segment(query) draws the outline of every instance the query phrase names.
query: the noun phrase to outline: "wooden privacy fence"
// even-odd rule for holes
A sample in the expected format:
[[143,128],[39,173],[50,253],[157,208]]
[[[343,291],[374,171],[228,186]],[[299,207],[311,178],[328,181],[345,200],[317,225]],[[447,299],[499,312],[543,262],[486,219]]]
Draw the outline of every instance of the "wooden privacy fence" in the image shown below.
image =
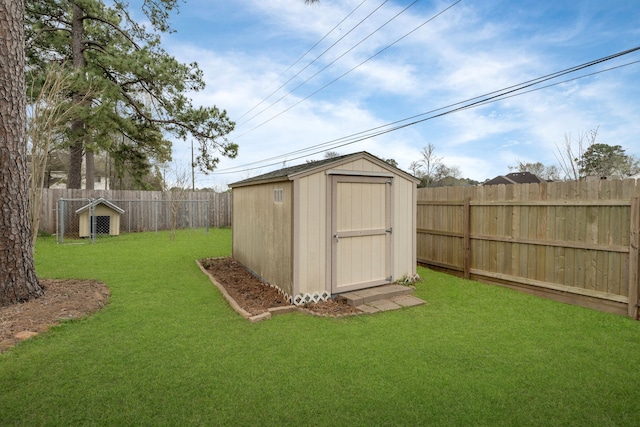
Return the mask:
[[[40,214],[40,223],[39,230],[51,234],[56,233],[57,227],[56,216],[59,199],[83,199],[87,200],[101,198],[110,201],[127,201],[123,208],[129,210],[126,212],[127,226],[122,231],[132,230],[137,231],[152,229],[149,223],[157,216],[158,204],[168,205],[172,199],[171,192],[151,191],[106,190],[43,189],[43,201]],[[201,192],[186,192],[180,195],[181,200],[209,202],[200,204],[203,208],[208,207],[203,213],[209,216],[209,226],[214,227],[231,227],[231,193]]]
[[419,189],[417,205],[417,262],[473,279],[503,285],[541,296],[638,318],[639,255],[640,233],[640,187],[635,180],[591,180],[575,182]]

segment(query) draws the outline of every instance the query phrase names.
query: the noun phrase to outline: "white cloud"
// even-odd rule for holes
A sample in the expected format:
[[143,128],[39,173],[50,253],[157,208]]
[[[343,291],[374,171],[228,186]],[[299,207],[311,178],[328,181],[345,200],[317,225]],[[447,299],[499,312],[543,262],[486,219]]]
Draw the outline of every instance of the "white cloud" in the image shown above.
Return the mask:
[[[310,7],[297,0],[242,0],[232,6],[215,6],[207,2],[186,3],[183,7],[204,7],[203,18],[224,22],[212,9],[223,8],[230,20],[217,44],[201,41],[215,39],[210,33],[193,31],[202,37],[181,38],[179,33],[171,37],[166,49],[184,63],[197,60],[206,77],[207,89],[193,96],[195,103],[227,109],[232,119],[238,119],[237,131],[232,136],[241,145],[238,160],[221,159],[220,169],[233,167],[329,141],[461,101],[620,50],[623,44],[608,27],[609,33],[590,33],[606,24],[594,25],[594,17],[607,6],[597,5],[557,8],[555,4],[514,3],[497,0],[480,5],[461,3],[383,53],[325,89],[244,136],[237,137],[293,105],[358,64],[447,6],[447,2],[413,8],[289,96],[248,123],[242,123],[282,96],[282,90],[241,119],[241,115],[251,109],[378,5],[366,3],[355,15],[288,72],[283,71],[359,4],[360,0],[327,1]],[[640,126],[638,121],[640,90],[637,86],[639,65],[607,73],[438,118],[405,129],[336,149],[343,153],[365,150],[384,158],[394,158],[403,169],[419,156],[419,149],[432,142],[448,165],[461,167],[464,176],[481,180],[505,173],[518,160],[555,164],[555,144],[561,142],[565,133],[585,131],[600,125],[601,141],[623,145],[630,154],[640,155],[640,145],[636,140]],[[338,56],[404,7],[391,1],[352,34],[286,86],[290,90]],[[633,17],[637,11],[627,17],[620,11],[615,25],[626,33],[637,31]],[[206,178],[220,182],[241,179],[241,174]],[[232,26],[239,18],[254,34]],[[183,158],[186,148],[175,146]],[[261,173],[276,166],[262,166]],[[258,170],[243,173],[258,174]]]

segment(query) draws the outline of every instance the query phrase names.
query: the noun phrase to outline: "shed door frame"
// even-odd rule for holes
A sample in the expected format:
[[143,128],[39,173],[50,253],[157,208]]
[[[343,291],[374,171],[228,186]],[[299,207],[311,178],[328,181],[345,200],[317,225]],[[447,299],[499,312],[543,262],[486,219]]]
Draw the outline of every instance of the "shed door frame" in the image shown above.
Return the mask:
[[[328,208],[330,226],[328,228],[328,238],[329,242],[327,246],[330,250],[330,285],[331,293],[334,294],[372,287],[389,283],[393,281],[393,234],[392,230],[393,220],[393,175],[385,176],[378,174],[371,176],[365,173],[361,175],[355,175],[351,174],[345,175],[332,174],[328,176],[330,190]],[[356,183],[385,185],[385,227],[365,230],[345,231],[338,230],[338,183]],[[369,281],[356,283],[349,285],[339,285],[338,280],[338,247],[341,238],[353,238],[385,235],[384,259],[384,277]]]

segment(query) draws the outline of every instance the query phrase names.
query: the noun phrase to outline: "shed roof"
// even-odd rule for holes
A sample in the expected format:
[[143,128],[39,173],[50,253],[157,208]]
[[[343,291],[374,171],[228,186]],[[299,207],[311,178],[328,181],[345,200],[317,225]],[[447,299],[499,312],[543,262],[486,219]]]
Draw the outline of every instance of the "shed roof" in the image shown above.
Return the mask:
[[119,207],[103,198],[99,198],[92,201],[88,204],[76,210],[76,214],[78,214],[84,211],[96,206],[100,204],[102,204],[122,215],[125,211]]
[[243,180],[230,184],[230,188],[271,182],[291,180],[333,167],[359,159],[366,158],[384,168],[415,182],[420,182],[417,178],[377,157],[365,151],[345,155],[306,163],[298,165],[287,167]]

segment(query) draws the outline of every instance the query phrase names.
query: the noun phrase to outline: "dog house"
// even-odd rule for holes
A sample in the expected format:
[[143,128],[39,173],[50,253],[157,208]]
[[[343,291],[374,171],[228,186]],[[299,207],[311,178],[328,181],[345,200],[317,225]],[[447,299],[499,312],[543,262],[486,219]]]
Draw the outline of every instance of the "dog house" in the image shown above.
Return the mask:
[[95,234],[102,235],[109,235],[116,236],[120,234],[120,217],[124,212],[124,210],[103,198],[99,198],[75,211],[79,216],[79,237],[90,237]]
[[416,186],[419,181],[409,174],[366,152],[358,153],[289,167],[231,184],[233,205],[233,257],[266,282],[284,292],[295,305],[319,301],[344,292],[387,284],[405,276],[414,276],[416,271]]

